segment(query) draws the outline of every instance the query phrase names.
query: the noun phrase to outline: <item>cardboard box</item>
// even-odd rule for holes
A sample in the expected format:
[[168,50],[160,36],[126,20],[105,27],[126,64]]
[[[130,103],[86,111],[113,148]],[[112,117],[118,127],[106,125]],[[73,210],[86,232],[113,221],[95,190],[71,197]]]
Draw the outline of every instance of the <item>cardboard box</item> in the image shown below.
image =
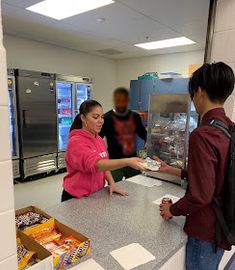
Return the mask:
[[[52,218],[46,222],[35,227],[31,228],[28,229],[23,232],[24,233],[29,236],[36,232],[37,232],[47,227],[54,226],[59,233],[63,233],[61,234],[66,237],[73,236],[81,242],[82,243],[78,246],[80,251],[81,256],[80,257],[90,254],[90,240],[85,236],[67,226],[61,223],[57,220]],[[58,256],[56,259],[54,256],[54,266],[56,270],[58,266],[58,264],[60,264],[60,260],[58,260]]]
[[17,231],[17,237],[19,237],[23,245],[27,250],[36,252],[36,254],[32,256],[41,260],[41,261],[32,266],[27,270],[52,270],[54,269],[53,258],[52,254],[42,246],[36,242],[31,238],[20,231]]

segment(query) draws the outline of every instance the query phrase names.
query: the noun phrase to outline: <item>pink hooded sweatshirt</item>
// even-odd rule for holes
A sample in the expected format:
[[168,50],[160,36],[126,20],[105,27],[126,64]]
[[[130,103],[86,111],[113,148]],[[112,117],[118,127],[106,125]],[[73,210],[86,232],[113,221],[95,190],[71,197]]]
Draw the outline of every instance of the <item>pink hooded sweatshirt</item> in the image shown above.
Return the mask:
[[67,174],[64,178],[63,185],[64,190],[75,197],[80,198],[84,196],[88,196],[93,193],[103,188],[105,183],[105,172],[97,170],[96,164],[98,160],[104,159],[108,159],[108,154],[105,143],[101,137],[99,136],[94,137],[89,133],[82,129],[77,130],[73,130],[70,132],[69,141],[67,148],[66,155]]

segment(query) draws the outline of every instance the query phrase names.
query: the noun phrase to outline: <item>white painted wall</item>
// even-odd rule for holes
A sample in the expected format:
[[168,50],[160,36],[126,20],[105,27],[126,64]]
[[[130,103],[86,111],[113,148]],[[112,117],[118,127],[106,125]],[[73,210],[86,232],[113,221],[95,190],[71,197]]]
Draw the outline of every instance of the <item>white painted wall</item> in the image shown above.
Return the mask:
[[[235,49],[234,51],[235,43],[235,0],[218,0],[216,12],[215,26],[213,38],[212,43],[212,49],[211,62],[216,61],[224,61],[232,67],[235,73]],[[235,90],[230,97],[226,102],[224,107],[228,116],[235,122]]]
[[202,49],[201,51],[196,51],[181,53],[153,56],[138,58],[131,59],[117,60],[117,84],[122,86],[129,87],[130,83],[130,80],[137,79],[138,76],[142,75],[147,72],[152,71],[162,72],[169,71],[173,71],[181,73],[184,77],[188,77],[188,66],[191,64],[203,64],[204,52]]
[[[17,269],[16,246],[15,222],[14,211],[13,179],[12,172],[12,168],[10,148],[10,139],[8,109],[8,96],[7,85],[6,62],[6,53],[3,44],[2,28],[1,15],[0,16],[0,83],[0,127],[0,170],[1,174],[0,185],[0,238],[2,244],[0,248],[0,270],[13,269]],[[0,2],[0,15],[1,13],[1,0]]]
[[116,86],[116,64],[114,60],[107,59],[103,57],[95,56],[80,52],[33,41],[12,36],[4,35],[4,43],[7,53],[7,63],[8,67],[21,68],[25,69],[59,73],[69,75],[78,75],[92,77],[94,87],[93,98],[98,100],[103,106],[105,111],[110,108],[112,93],[113,90]]

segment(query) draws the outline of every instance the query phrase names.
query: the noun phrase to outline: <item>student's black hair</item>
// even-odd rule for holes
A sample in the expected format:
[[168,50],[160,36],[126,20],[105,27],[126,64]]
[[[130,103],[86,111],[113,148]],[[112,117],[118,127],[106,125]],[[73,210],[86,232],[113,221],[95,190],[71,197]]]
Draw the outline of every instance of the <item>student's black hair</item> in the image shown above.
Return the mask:
[[199,87],[206,92],[210,100],[214,102],[224,103],[225,101],[232,92],[234,88],[234,84],[235,80],[233,71],[231,67],[226,64],[222,62],[218,62],[216,63],[208,64],[204,64],[192,74],[192,76],[189,81],[189,93],[192,99],[196,91],[198,91]]
[[114,97],[119,94],[125,95],[128,99],[129,95],[129,91],[124,87],[119,87],[114,90],[113,95]]
[[81,104],[79,109],[79,113],[75,118],[71,126],[70,131],[70,132],[75,129],[80,129],[82,128],[82,124],[81,115],[87,116],[85,115],[93,110],[92,109],[98,106],[102,108],[101,104],[95,100],[86,100]]

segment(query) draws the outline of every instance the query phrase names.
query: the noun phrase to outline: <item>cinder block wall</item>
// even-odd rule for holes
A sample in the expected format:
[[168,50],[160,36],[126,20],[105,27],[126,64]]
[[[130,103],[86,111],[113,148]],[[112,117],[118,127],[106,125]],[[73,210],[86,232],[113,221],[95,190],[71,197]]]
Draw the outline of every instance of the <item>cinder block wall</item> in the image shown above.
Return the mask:
[[[2,26],[1,15],[0,17],[0,238],[2,244],[0,248],[0,270],[7,270],[5,269],[13,270],[17,269],[16,244],[15,232],[14,211],[14,200],[13,183],[12,168],[10,148],[9,126],[8,107],[7,73],[6,70],[6,53],[3,44]],[[1,13],[1,0],[0,2],[0,15]]]

